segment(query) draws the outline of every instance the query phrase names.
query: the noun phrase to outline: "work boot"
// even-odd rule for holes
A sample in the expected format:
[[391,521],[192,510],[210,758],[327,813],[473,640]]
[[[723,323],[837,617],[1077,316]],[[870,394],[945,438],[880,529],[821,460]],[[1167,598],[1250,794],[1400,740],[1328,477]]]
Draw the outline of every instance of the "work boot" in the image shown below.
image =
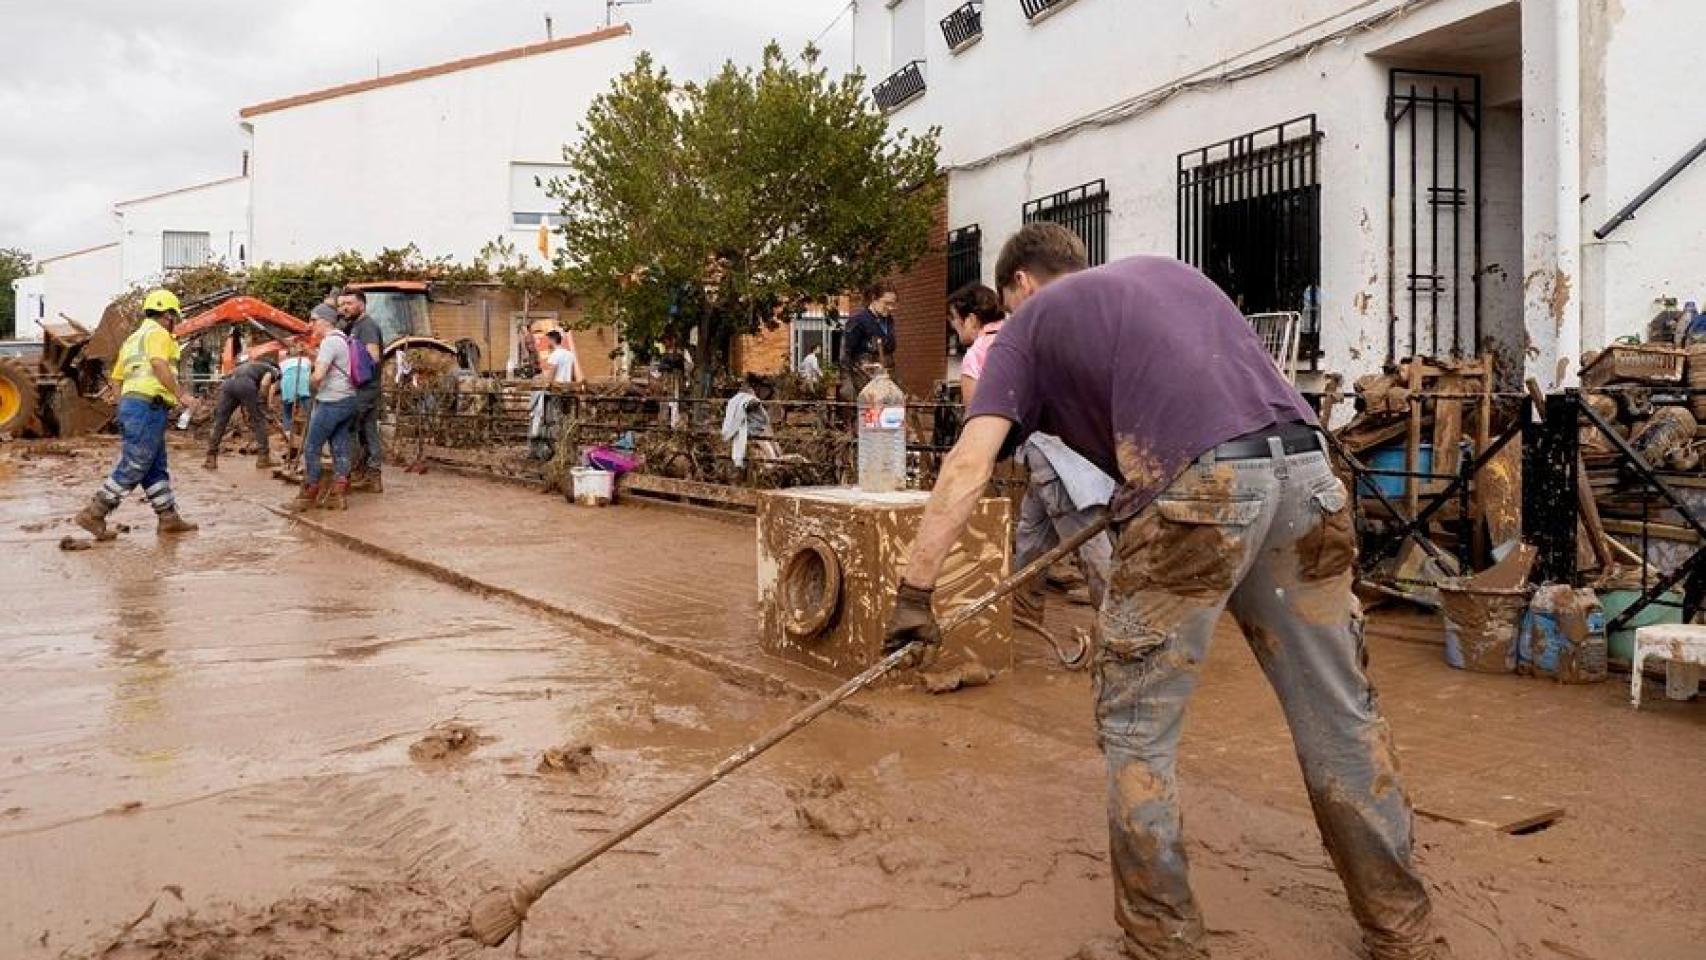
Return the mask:
[[157,535],[173,535],[189,533],[198,530],[199,526],[183,519],[176,509],[172,508],[158,514]]
[[346,498],[351,482],[346,478],[335,479],[331,487],[330,493],[326,496],[322,505],[325,510],[343,510],[347,508]]
[[257,456],[255,463],[256,469],[269,469],[275,465],[270,457],[268,451],[262,450]]
[[383,493],[382,472],[378,470],[371,470],[358,479],[351,478],[350,490],[354,492],[360,492]]
[[218,456],[217,451],[209,451],[203,464],[203,469],[210,471],[216,471],[218,468]]
[[286,502],[283,508],[287,511],[294,513],[306,512],[316,507],[321,493],[321,484],[304,481],[296,496],[291,500]]
[[75,518],[75,523],[93,536],[96,540],[105,541],[114,539],[116,534],[108,529],[105,521],[112,509],[98,498],[94,498]]

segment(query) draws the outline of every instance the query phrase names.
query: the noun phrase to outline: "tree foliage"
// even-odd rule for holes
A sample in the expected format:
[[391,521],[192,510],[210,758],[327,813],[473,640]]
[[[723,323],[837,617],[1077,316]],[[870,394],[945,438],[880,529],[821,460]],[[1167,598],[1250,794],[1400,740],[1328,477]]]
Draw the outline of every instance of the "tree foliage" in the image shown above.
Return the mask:
[[30,275],[36,271],[32,255],[18,248],[0,248],[0,338],[16,336],[14,328],[15,310],[15,294],[11,286],[11,281]]
[[644,54],[589,109],[580,142],[564,149],[569,172],[547,186],[563,204],[563,254],[592,322],[616,324],[637,352],[670,335],[683,342],[697,329],[702,370],[710,372],[709,360],[726,360],[732,340],[904,268],[928,251],[933,209],[940,197],[937,132],[895,132],[865,96],[863,77],[856,73],[832,80],[809,47],[798,65],[772,43],[756,69],[727,64],[704,84],[679,84]]

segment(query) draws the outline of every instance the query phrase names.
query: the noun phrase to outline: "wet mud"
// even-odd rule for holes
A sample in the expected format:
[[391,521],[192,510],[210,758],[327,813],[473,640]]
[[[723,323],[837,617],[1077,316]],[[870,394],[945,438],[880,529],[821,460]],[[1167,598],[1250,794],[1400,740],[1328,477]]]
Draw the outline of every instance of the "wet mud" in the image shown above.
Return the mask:
[[[290,524],[253,504],[277,500],[277,485],[245,464],[189,477],[199,451],[173,449],[185,512],[205,525],[195,539],[157,542],[145,506],[128,502],[115,517],[148,533],[70,554],[55,543],[100,476],[111,449],[9,461],[0,443],[0,957],[234,960],[497,956],[455,936],[475,898],[574,855],[799,707],[798,699],[648,650],[643,644],[466,590]],[[936,699],[907,686],[860,696],[864,713],[835,712],[568,880],[535,905],[520,942],[520,957],[895,960],[1067,958],[1114,937],[1106,826],[1107,773],[1091,733],[1089,678],[1062,670],[1040,641],[1015,646],[1016,669],[987,690]],[[1691,705],[1659,702],[1632,715],[1614,684],[1569,686],[1450,672],[1439,663],[1437,620],[1394,626],[1370,621],[1371,656],[1409,788],[1425,806],[1447,788],[1541,793],[1570,812],[1547,830],[1522,837],[1418,820],[1418,860],[1457,958],[1692,958],[1706,934],[1706,829],[1696,809],[1706,773],[1679,763],[1706,730]],[[331,521],[348,536],[661,638],[712,657],[758,664],[753,528],[650,509],[568,510],[559,500],[436,473],[399,480]],[[1316,830],[1283,723],[1257,667],[1228,621],[1202,668],[1180,752],[1179,788],[1194,889],[1220,960],[1353,960],[1366,954]],[[473,751],[417,762],[409,748],[452,717]],[[1084,627],[1089,610],[1051,601],[1051,628]],[[669,556],[612,544],[678,543]]]
[[435,726],[409,746],[408,752],[411,759],[423,763],[433,763],[467,756],[480,746],[481,739],[477,731],[470,725],[457,722],[446,722]]

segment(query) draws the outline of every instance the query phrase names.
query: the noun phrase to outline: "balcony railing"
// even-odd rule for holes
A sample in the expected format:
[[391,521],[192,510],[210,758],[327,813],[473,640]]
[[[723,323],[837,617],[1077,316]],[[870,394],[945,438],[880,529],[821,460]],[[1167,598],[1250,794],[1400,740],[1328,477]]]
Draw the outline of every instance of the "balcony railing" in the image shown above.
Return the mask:
[[958,52],[974,43],[982,37],[981,12],[982,0],[972,0],[965,3],[940,21],[942,31],[946,42],[951,52]]
[[1021,0],[1021,4],[1027,20],[1034,22],[1073,2],[1073,0]]
[[926,85],[923,70],[924,60],[914,60],[899,69],[883,81],[877,84],[873,90],[873,99],[878,107],[885,111],[891,111],[925,93]]

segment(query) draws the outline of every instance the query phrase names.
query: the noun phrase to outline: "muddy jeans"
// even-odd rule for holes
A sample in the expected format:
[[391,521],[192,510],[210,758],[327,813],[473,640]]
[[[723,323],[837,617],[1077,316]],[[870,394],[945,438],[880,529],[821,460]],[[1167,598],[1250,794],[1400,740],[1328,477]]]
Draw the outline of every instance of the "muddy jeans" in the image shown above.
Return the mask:
[[1319,451],[1286,457],[1214,462],[1208,454],[1118,532],[1108,595],[1099,612],[1095,677],[1097,722],[1109,773],[1109,813],[1117,918],[1136,957],[1173,958],[1206,956],[1204,924],[1189,884],[1175,778],[1175,760],[1184,714],[1222,609],[1230,609],[1283,707],[1320,831],[1375,960],[1435,958],[1428,896],[1411,862],[1412,810],[1398,779],[1394,748],[1366,671],[1360,607],[1352,592],[1354,539],[1346,492]]
[[260,395],[254,383],[246,379],[229,379],[220,386],[208,448],[209,455],[217,455],[228,428],[230,418],[237,408],[242,407],[251,428],[258,453],[264,456],[268,451],[268,438],[266,428],[266,419]]

